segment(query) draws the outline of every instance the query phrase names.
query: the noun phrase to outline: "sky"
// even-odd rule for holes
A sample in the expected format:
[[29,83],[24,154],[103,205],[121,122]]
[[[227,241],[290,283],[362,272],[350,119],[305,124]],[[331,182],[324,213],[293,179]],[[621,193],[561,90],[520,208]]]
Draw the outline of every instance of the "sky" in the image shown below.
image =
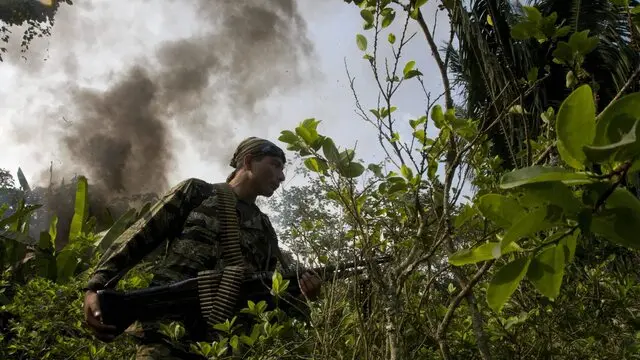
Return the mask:
[[[0,140],[3,144],[0,166],[15,174],[19,166],[32,184],[48,180],[48,170],[51,162],[55,178],[72,177],[74,172],[86,174],[89,179],[109,178],[107,186],[124,188],[128,191],[163,190],[184,179],[194,177],[213,182],[223,181],[231,170],[228,163],[234,148],[245,136],[265,137],[284,147],[277,139],[282,130],[293,130],[298,123],[307,118],[320,119],[319,132],[332,137],[339,146],[356,147],[356,155],[368,162],[381,160],[384,154],[377,141],[376,130],[355,114],[355,102],[345,69],[346,62],[364,109],[375,108],[378,91],[370,67],[355,43],[356,33],[365,33],[372,47],[371,32],[364,32],[358,7],[340,0],[280,0],[270,7],[251,6],[251,1],[224,2],[173,0],[96,0],[60,6],[51,37],[35,40],[23,59],[12,44],[8,58],[0,66]],[[405,47],[399,68],[412,59],[424,75],[425,85],[435,99],[442,91],[442,80],[423,35],[413,23],[406,33],[416,37]],[[416,80],[407,83],[395,96],[401,136],[408,140],[411,132],[407,121],[425,114],[426,99]],[[399,12],[393,25],[382,31],[383,52],[390,56],[387,35],[391,31],[400,39],[404,13]],[[441,12],[437,14],[436,41],[441,47],[448,37],[447,16]],[[437,2],[428,2],[422,9],[430,27],[436,15]],[[304,182],[289,169],[285,187]],[[149,131],[154,120],[162,122],[162,126]],[[270,11],[286,14],[276,21]],[[100,172],[106,165],[118,174]],[[207,67],[205,72],[190,71],[196,67]],[[139,184],[155,184],[148,189]],[[88,151],[92,156],[77,156]],[[147,122],[150,128],[140,129]],[[123,140],[115,136],[119,131]]]

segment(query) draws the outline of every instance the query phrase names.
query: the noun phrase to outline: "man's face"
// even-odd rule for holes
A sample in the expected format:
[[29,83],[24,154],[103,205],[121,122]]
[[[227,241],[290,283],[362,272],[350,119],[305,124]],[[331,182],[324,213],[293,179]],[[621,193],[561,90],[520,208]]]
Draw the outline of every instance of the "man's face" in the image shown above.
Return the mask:
[[284,167],[284,164],[280,158],[272,156],[264,156],[262,159],[253,161],[252,164],[252,182],[258,194],[266,197],[270,197],[285,179],[283,171]]

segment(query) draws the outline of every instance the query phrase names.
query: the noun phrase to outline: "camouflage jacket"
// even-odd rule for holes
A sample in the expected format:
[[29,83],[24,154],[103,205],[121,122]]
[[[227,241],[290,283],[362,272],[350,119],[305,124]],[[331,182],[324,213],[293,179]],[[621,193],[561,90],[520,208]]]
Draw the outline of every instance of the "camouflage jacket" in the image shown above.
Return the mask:
[[[179,184],[172,189],[157,203],[149,211],[145,216],[124,232],[104,255],[88,283],[88,288],[114,287],[121,278],[146,255],[167,238],[169,242],[168,252],[155,271],[151,286],[162,285],[196,276],[198,272],[203,270],[218,269],[223,266],[218,238],[220,227],[216,209],[216,191],[213,185],[198,179],[189,179]],[[239,227],[241,247],[247,268],[251,271],[274,270],[278,262],[278,238],[268,218],[256,205],[238,200],[236,209],[239,217]],[[193,319],[179,318],[188,328]],[[157,327],[146,323],[145,331]],[[280,266],[288,267],[288,263]],[[293,315],[301,315],[297,311]]]

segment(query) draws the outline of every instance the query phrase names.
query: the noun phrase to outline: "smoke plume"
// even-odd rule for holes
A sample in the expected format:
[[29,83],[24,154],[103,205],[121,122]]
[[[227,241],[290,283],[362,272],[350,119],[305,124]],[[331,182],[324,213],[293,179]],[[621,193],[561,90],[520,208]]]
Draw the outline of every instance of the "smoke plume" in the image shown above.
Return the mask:
[[[196,12],[205,25],[198,33],[189,38],[167,41],[134,63],[125,71],[117,73],[106,89],[85,88],[71,83],[67,86],[70,102],[65,109],[70,124],[62,133],[58,143],[66,157],[64,164],[71,163],[89,178],[90,183],[108,194],[128,195],[146,192],[160,192],[168,189],[167,176],[173,165],[182,159],[171,157],[175,139],[172,135],[173,129],[178,128],[191,144],[195,144],[201,156],[227,162],[236,145],[233,129],[241,126],[255,129],[257,136],[270,120],[260,113],[260,103],[272,95],[298,85],[309,75],[300,70],[301,66],[309,66],[313,58],[313,49],[306,35],[306,26],[298,11],[295,0],[255,1],[251,0],[218,1],[201,0],[197,1],[181,1],[186,6],[197,6]],[[66,58],[65,64],[81,62]]]

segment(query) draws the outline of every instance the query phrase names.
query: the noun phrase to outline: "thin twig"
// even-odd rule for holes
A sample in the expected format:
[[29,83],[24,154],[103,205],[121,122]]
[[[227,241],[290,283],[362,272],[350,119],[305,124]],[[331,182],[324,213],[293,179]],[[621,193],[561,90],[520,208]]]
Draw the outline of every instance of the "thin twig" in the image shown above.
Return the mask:
[[619,91],[616,95],[609,103],[602,112],[598,115],[597,119],[599,119],[602,114],[608,109],[611,107],[614,102],[618,100],[627,89],[632,83],[634,81],[635,77],[639,75],[640,73],[640,65],[638,65],[638,66],[634,72],[629,78],[628,80]]
[[437,335],[436,335],[438,339],[441,339],[449,324],[452,318],[453,314],[460,303],[466,296],[473,287],[482,277],[490,268],[493,264],[495,260],[489,260],[478,270],[474,276],[464,288],[460,292],[454,299],[449,306],[447,312],[438,328]]

